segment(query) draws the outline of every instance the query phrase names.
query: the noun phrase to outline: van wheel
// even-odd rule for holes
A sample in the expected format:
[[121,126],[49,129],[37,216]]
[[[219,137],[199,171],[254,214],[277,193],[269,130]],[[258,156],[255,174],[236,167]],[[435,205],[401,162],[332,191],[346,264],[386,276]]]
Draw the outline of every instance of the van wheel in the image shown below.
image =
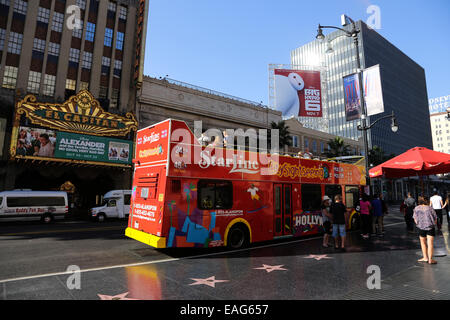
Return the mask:
[[52,222],[53,220],[53,216],[51,214],[47,213],[43,215],[41,219],[42,222],[46,224],[48,224]]
[[98,222],[104,222],[106,219],[106,217],[104,213],[99,213],[97,218],[98,220]]
[[240,249],[248,246],[249,244],[249,232],[246,226],[242,224],[238,224],[234,226],[230,229],[230,230],[227,237],[227,247],[231,249]]

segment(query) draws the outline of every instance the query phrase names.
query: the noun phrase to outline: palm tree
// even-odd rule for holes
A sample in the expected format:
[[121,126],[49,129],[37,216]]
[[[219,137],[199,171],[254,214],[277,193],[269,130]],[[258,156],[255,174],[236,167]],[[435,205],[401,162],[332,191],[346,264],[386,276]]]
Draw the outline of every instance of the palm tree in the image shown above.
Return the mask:
[[342,137],[337,136],[333,139],[329,140],[328,144],[329,148],[328,152],[326,152],[326,156],[330,158],[334,157],[345,156],[349,155],[350,153],[350,145],[346,144],[345,143]]
[[[279,148],[280,152],[283,151],[285,146],[291,146],[292,144],[292,138],[289,133],[288,128],[289,130],[289,126],[286,126],[286,124],[284,120],[282,120],[277,123],[272,121],[271,124],[271,128],[279,130]],[[268,137],[268,141],[269,141],[271,146],[271,133]]]

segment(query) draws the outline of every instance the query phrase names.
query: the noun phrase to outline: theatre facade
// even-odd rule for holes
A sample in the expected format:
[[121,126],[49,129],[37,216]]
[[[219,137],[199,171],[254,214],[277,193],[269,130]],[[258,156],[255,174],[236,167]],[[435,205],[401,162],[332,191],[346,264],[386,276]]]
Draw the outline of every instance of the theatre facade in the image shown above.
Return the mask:
[[7,167],[4,184],[6,189],[63,190],[69,192],[72,213],[86,214],[88,209],[101,201],[101,196],[110,190],[131,188],[132,170],[132,159],[134,151],[134,139],[138,124],[134,114],[129,112],[122,116],[104,111],[97,100],[86,90],[82,90],[61,104],[40,102],[31,94],[16,102]]

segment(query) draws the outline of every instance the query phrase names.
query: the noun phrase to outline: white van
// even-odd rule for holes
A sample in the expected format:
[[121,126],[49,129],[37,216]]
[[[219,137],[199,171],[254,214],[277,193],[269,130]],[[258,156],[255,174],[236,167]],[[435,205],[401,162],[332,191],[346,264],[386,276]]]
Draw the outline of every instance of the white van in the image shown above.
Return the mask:
[[131,190],[113,190],[106,193],[103,198],[103,205],[99,207],[95,207],[91,209],[91,216],[96,219],[100,222],[102,222],[107,218],[127,218],[129,214],[130,208],[131,194]]
[[8,191],[0,192],[0,221],[23,220],[35,220],[39,219],[45,223],[49,223],[56,219],[65,218],[65,216],[68,212],[68,200],[67,193],[62,191],[30,191],[32,190],[22,191],[14,190],[12,191]]

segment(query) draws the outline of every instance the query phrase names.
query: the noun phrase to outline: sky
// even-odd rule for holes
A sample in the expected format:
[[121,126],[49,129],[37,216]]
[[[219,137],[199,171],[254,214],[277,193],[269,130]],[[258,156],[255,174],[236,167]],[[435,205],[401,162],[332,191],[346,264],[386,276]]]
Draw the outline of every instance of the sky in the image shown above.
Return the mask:
[[[368,21],[372,14],[367,12],[369,5],[379,6],[381,29],[375,30],[425,69],[428,94],[429,98],[450,95],[450,1],[446,0],[339,0],[305,1],[301,0],[149,0],[149,16],[147,32],[144,74],[156,78],[168,76],[169,78],[206,88],[267,105],[269,86],[269,64],[290,64],[290,54],[292,50],[315,39],[318,24],[336,26],[340,27],[340,17],[343,12],[354,20]],[[324,29],[325,35],[333,30]]]

